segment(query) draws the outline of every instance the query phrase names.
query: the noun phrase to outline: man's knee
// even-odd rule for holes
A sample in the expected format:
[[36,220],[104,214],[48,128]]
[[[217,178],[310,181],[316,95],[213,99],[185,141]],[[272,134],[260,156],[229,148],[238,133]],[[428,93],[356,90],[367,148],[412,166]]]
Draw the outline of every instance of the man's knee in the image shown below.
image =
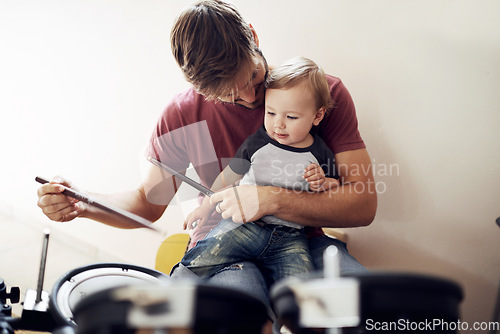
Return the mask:
[[338,250],[339,263],[340,267],[340,272],[343,273],[364,271],[368,270],[362,265],[348,252],[347,247],[345,243],[337,239],[335,239],[325,235],[320,236],[316,237],[309,240],[309,246],[311,254],[314,264],[316,270],[323,270],[324,265],[323,260],[324,251],[330,246],[335,246]]

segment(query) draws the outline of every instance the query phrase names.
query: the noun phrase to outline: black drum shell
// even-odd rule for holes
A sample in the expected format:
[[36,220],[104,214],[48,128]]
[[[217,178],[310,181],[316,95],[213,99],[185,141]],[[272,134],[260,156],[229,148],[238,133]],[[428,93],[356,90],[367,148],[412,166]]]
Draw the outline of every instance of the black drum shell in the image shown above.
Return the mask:
[[[359,326],[352,328],[344,328],[342,333],[373,333],[366,325],[368,320],[379,323],[391,323],[404,322],[419,323],[436,319],[446,322],[456,324],[460,317],[460,304],[463,298],[462,288],[456,283],[444,278],[420,274],[388,272],[365,272],[353,274],[343,275],[342,277],[355,279],[359,282],[360,298],[360,315],[361,321]],[[277,317],[295,332],[300,333],[310,333],[308,329],[302,328],[298,322],[300,315],[300,308],[290,287],[283,281],[276,285],[271,291],[271,297]],[[418,333],[457,333],[451,325],[449,330],[429,330],[425,328]],[[322,278],[317,273],[301,279],[304,284]],[[384,330],[384,333],[391,333],[407,332],[411,330]]]
[[[270,318],[267,308],[262,301],[239,290],[211,285],[195,284],[196,290],[192,325],[189,329],[192,334],[210,334],[227,333],[250,334],[260,333],[264,325]],[[96,293],[84,299],[76,305],[74,312],[75,321],[78,327],[78,334],[104,333],[109,334],[133,334],[136,330],[148,328],[132,328],[126,325],[127,313],[133,305],[128,301],[114,301],[113,294],[117,288],[110,288]],[[158,289],[175,289],[175,283],[168,287],[158,287]],[[163,311],[168,312],[168,307]]]

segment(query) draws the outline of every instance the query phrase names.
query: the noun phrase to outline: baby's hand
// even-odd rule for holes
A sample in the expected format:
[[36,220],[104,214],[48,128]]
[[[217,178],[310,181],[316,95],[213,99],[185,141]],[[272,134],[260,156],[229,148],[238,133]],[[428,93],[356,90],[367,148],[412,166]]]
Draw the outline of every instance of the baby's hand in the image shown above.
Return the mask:
[[327,178],[324,173],[323,169],[317,163],[312,163],[306,167],[303,177],[309,184],[309,189],[316,192],[325,191],[340,185],[339,181],[333,178]]
[[204,224],[208,219],[211,215],[214,210],[215,206],[211,205],[208,197],[206,197],[200,206],[191,212],[186,218],[183,225],[184,230],[188,229],[192,229],[196,226],[200,226]]
[[303,175],[303,177],[309,184],[309,189],[312,191],[318,191],[318,192],[323,190],[322,187],[325,181],[325,175],[323,170],[319,165],[315,163],[311,163],[311,164],[307,166]]

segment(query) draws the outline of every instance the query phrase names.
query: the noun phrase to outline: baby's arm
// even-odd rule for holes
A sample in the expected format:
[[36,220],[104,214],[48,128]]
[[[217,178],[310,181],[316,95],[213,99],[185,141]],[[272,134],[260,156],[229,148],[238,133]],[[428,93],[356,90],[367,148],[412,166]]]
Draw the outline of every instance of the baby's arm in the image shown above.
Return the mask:
[[230,167],[229,164],[218,176],[214,182],[211,188],[212,191],[216,192],[233,185],[240,181],[243,176],[234,172]]
[[194,210],[189,214],[187,216],[184,222],[183,227],[184,230],[193,228],[195,223],[199,225],[203,225],[211,215],[213,211],[215,206],[211,205],[210,202],[209,197],[205,197],[203,200],[201,205]]
[[[210,200],[209,197],[205,197],[201,205],[188,215],[185,220],[183,226],[184,229],[193,228],[193,224],[196,223],[200,226],[204,224],[212,214],[217,204],[210,204]],[[238,182],[243,176],[234,172],[228,165],[218,176],[214,182],[211,188],[212,191],[215,192],[219,191]]]
[[309,190],[318,192],[325,191],[331,189],[340,185],[339,181],[334,178],[326,177],[323,170],[317,163],[312,163],[306,167],[303,177],[309,184]]

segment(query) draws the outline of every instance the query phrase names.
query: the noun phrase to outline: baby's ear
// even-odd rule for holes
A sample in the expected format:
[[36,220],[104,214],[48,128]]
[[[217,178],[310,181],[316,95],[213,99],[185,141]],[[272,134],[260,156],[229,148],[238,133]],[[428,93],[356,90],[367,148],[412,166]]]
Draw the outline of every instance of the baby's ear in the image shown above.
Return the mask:
[[313,121],[313,125],[318,126],[321,121],[324,117],[326,112],[326,108],[325,107],[321,107],[317,112]]

